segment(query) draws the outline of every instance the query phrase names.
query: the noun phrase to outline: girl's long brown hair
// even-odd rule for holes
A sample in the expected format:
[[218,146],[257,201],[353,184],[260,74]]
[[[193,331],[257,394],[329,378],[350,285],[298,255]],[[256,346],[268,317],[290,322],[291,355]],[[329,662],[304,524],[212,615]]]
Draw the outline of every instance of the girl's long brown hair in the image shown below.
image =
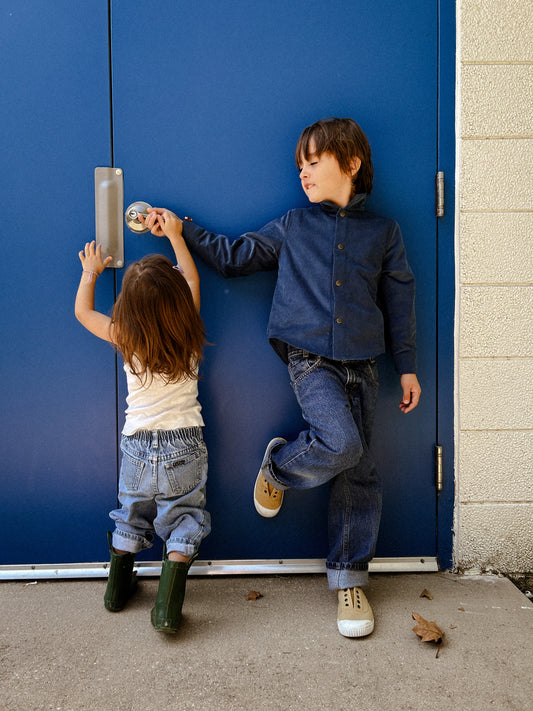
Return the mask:
[[184,378],[198,379],[197,369],[202,357],[202,350],[205,340],[205,330],[202,320],[195,307],[190,289],[184,277],[167,258],[161,255],[149,255],[132,264],[125,273],[121,292],[112,311],[113,341],[132,371],[144,383],[154,374],[161,376],[165,382],[176,382]]

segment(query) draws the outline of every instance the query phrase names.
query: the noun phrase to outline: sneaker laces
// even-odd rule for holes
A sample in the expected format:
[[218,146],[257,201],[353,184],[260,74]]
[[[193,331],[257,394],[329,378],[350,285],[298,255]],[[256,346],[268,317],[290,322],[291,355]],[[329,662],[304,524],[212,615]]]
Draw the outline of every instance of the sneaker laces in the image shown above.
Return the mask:
[[343,590],[344,598],[344,603],[345,607],[353,607],[361,610],[361,600],[359,588],[355,587],[353,588],[347,588]]
[[272,497],[275,498],[279,492],[279,491],[268,482],[264,476],[263,479],[264,490],[267,495]]

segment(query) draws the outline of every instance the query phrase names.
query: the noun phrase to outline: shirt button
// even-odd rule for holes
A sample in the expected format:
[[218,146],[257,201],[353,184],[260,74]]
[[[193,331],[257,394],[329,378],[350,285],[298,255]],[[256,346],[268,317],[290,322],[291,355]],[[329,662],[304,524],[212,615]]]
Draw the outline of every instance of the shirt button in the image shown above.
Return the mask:
[[341,217],[344,217],[346,215],[345,211],[342,211],[339,213]]
[[336,286],[340,286],[342,285],[342,281],[341,280],[337,280],[336,282]]
[[338,244],[338,249],[340,250],[344,249],[344,245],[341,243]]
[[336,319],[337,324],[341,324],[343,323],[343,319],[339,317],[339,318]]

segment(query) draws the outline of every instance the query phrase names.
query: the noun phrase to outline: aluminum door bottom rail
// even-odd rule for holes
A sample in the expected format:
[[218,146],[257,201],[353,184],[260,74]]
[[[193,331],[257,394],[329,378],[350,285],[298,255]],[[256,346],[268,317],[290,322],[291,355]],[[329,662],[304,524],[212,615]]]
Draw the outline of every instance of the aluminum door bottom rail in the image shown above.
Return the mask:
[[[325,559],[266,559],[264,560],[198,560],[190,567],[189,576],[236,575],[248,575],[326,573]],[[107,577],[109,563],[96,563],[48,564],[0,566],[0,580],[28,580],[32,581],[56,579],[101,578]],[[370,573],[435,572],[439,570],[437,559],[431,556],[425,557],[375,558],[369,565]],[[159,576],[161,572],[161,562],[146,562],[140,561],[134,567],[139,577]]]

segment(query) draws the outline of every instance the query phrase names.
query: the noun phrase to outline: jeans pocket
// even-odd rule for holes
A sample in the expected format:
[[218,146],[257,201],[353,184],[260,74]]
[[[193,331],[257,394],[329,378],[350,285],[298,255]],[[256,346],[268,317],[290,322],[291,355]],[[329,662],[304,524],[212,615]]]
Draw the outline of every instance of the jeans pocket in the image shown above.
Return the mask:
[[288,354],[289,370],[291,381],[293,385],[312,372],[320,365],[322,360],[321,356],[299,349],[291,349]]
[[146,464],[144,461],[137,459],[123,450],[120,476],[124,489],[131,492],[136,492],[139,488],[141,480]]
[[379,384],[379,379],[378,366],[376,360],[372,358],[367,361],[367,370],[369,378],[372,384],[377,387]]
[[189,450],[176,454],[175,458],[165,462],[165,469],[171,490],[174,495],[182,496],[191,492],[201,484],[206,460],[206,455],[202,448],[191,451]]

